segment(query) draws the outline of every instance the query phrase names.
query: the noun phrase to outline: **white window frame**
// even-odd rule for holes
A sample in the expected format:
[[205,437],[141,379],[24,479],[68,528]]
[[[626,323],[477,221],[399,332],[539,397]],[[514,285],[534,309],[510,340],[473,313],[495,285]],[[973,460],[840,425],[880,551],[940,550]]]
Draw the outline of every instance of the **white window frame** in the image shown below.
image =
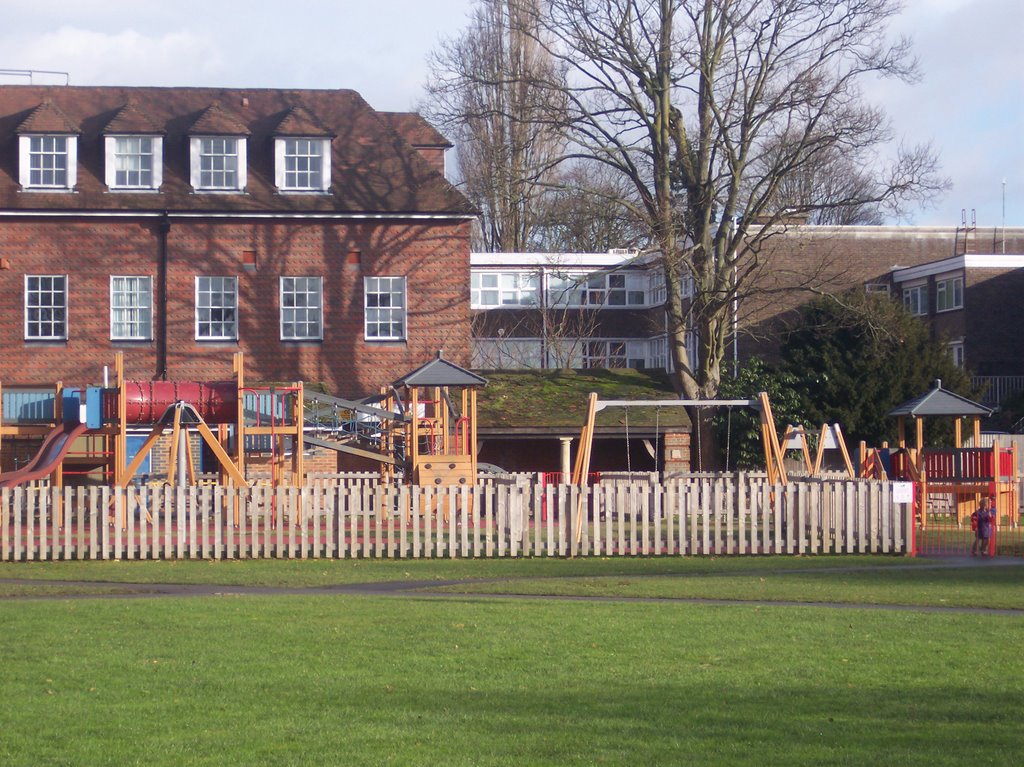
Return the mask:
[[[107,187],[112,191],[156,191],[161,187],[163,171],[163,136],[147,134],[109,134],[104,137],[105,178]],[[118,184],[117,179],[119,159],[123,157],[144,157],[146,153],[118,153],[118,143],[125,140],[150,140],[150,172],[151,180],[149,184]]]
[[[247,183],[247,141],[245,136],[231,135],[203,135],[190,137],[190,181],[193,188],[196,192],[228,193],[245,191]],[[212,140],[235,141],[236,173],[235,186],[202,185],[202,176],[203,142]],[[226,153],[222,155],[210,155],[213,156],[232,156]]]
[[540,369],[544,367],[542,358],[543,344],[541,338],[518,337],[512,338],[473,338],[472,367],[476,369]]
[[[23,332],[25,341],[62,341],[68,339],[68,310],[69,298],[68,293],[69,279],[67,274],[60,275],[54,274],[25,274],[24,279],[24,291],[23,295],[24,309],[24,319]],[[60,305],[53,301],[43,305],[38,299],[44,295],[53,296],[58,293],[52,283],[46,288],[38,287],[30,289],[30,280],[62,280],[62,287],[63,301]],[[52,327],[59,324],[60,332],[47,335],[29,333],[31,324],[46,324]],[[41,312],[52,311],[59,311],[62,315],[61,319],[35,320],[30,320],[30,313],[34,310]],[[36,296],[35,302],[30,302],[30,296]]]
[[[238,337],[238,278],[215,275],[203,275],[195,277],[195,341],[235,341]],[[212,333],[205,335],[200,333],[202,325],[219,325],[223,329],[230,322],[231,332],[217,335]],[[204,296],[212,298],[215,294],[222,297],[231,296],[234,303],[223,303],[215,305],[210,301],[204,302],[200,299]],[[231,320],[227,321],[223,319],[214,320],[211,313],[215,310],[233,310],[233,316]],[[215,291],[209,282],[207,289],[202,289],[203,281],[222,280],[220,289]],[[201,317],[203,310],[210,313],[208,317]],[[232,291],[225,290],[225,286],[230,283]]]
[[517,307],[537,307],[539,303],[539,273],[535,271],[507,271],[473,270],[471,274],[471,308],[478,309],[512,308]]
[[964,281],[962,275],[944,275],[936,278],[936,304],[935,309],[936,313],[960,310],[964,308]]
[[[71,134],[32,133],[19,135],[19,181],[23,189],[29,191],[46,191],[50,192],[73,191],[77,182],[77,135]],[[32,153],[32,140],[46,138],[66,140],[64,155],[65,155],[65,184],[45,184],[32,182],[32,156],[37,153]]]
[[928,299],[928,287],[927,282],[920,282],[909,285],[902,286],[902,296],[904,308],[914,316],[927,316],[929,312]]
[[[389,276],[364,277],[364,340],[369,341],[403,341],[408,337],[407,316],[407,286],[405,277]],[[387,324],[389,333],[380,333],[381,324]],[[397,335],[393,329],[400,324],[400,331]],[[387,296],[387,300],[382,302],[383,296]],[[394,304],[397,296],[398,304]]]
[[[318,276],[282,276],[279,281],[280,333],[280,341],[318,341],[323,339],[323,305],[322,278]],[[309,317],[315,315],[315,333],[299,334],[294,330],[299,324],[308,330],[314,323]],[[296,287],[299,280],[303,280],[304,288],[300,290]],[[301,296],[304,302],[300,305],[294,300]],[[305,319],[299,320],[295,318],[304,313]],[[316,286],[310,291],[310,281]],[[289,325],[293,328],[290,333],[286,329]],[[294,299],[289,303],[288,296]]]
[[[275,185],[280,192],[287,193],[324,193],[330,189],[331,179],[331,144],[329,138],[313,137],[286,136],[275,138]],[[320,185],[304,185],[288,184],[289,173],[297,172],[288,170],[288,157],[296,157],[300,158],[313,156],[304,154],[289,154],[289,144],[293,142],[309,142],[320,146]]]
[[[651,277],[647,272],[636,270],[620,270],[613,272],[572,272],[556,271],[549,273],[546,283],[548,305],[558,308],[640,309],[656,305],[651,303]],[[556,281],[564,283],[575,283],[576,287],[565,285],[554,286]],[[623,299],[619,303],[618,295]]]
[[954,364],[961,369],[965,367],[965,348],[964,339],[960,339],[949,342],[948,345]]
[[[149,341],[153,339],[153,322],[152,277],[147,275],[110,275],[110,340]],[[135,305],[119,305],[119,296],[134,296]],[[116,315],[119,311],[132,318],[118,320]],[[128,328],[128,332],[117,332],[121,327]]]

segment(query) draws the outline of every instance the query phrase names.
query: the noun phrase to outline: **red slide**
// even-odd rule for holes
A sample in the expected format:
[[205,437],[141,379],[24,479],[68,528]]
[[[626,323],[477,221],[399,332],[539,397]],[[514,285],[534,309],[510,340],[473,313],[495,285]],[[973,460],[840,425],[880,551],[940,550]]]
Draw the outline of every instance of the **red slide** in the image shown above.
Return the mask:
[[17,470],[0,475],[0,488],[8,488],[48,476],[53,473],[76,439],[89,428],[84,424],[68,424],[57,426],[45,439],[39,451],[29,463]]

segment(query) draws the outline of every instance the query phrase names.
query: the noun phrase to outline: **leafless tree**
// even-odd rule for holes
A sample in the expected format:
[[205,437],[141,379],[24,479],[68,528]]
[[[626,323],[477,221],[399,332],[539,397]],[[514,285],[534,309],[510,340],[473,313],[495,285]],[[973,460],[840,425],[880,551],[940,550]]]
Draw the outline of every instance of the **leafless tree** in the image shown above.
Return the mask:
[[613,249],[636,248],[650,239],[634,212],[635,206],[622,205],[622,200],[629,200],[633,193],[626,179],[602,163],[584,161],[563,169],[558,186],[550,190],[542,200],[538,225],[538,243],[542,252],[606,252]]
[[[680,391],[691,399],[715,396],[730,329],[733,300],[752,288],[753,277],[762,272],[761,247],[795,213],[813,214],[823,208],[869,204],[898,205],[933,194],[945,184],[936,174],[937,160],[928,146],[890,150],[891,130],[884,114],[866,101],[863,91],[881,76],[913,81],[917,70],[907,39],[889,40],[887,24],[900,9],[899,0],[551,0],[524,19],[523,30],[557,62],[551,71],[566,71],[568,84],[549,80],[548,86],[568,100],[568,157],[594,158],[621,174],[634,192],[627,201],[650,234],[650,247],[662,257],[667,286],[671,354]],[[778,207],[782,184],[826,157],[853,152],[870,166],[872,182],[843,199],[841,206],[814,198],[799,200],[797,210]],[[693,280],[693,300],[686,302],[679,287],[689,274]],[[696,365],[689,364],[687,327],[697,343]],[[707,410],[690,414],[706,422]]]
[[564,69],[546,50],[540,30],[535,26],[541,0],[479,0],[471,23],[461,36],[443,44],[431,57],[427,100],[422,106],[423,114],[455,140],[458,171],[465,194],[482,211],[481,224],[475,250],[519,252],[533,248],[541,198],[557,174],[556,166],[565,146],[561,127],[565,107]]

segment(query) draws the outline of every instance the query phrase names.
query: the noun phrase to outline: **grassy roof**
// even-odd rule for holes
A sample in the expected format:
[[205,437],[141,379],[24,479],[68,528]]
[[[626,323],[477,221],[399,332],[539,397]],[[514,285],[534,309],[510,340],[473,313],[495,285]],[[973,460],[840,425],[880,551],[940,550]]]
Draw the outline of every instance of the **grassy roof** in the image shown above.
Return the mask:
[[[596,391],[600,399],[678,399],[666,374],[662,372],[626,369],[606,370],[552,370],[482,371],[489,384],[478,393],[478,420],[481,428],[581,428],[585,419],[589,394]],[[629,427],[689,427],[689,420],[683,407],[666,408],[628,408]],[[625,425],[627,411],[621,408],[608,408],[598,413],[596,426],[621,427]]]

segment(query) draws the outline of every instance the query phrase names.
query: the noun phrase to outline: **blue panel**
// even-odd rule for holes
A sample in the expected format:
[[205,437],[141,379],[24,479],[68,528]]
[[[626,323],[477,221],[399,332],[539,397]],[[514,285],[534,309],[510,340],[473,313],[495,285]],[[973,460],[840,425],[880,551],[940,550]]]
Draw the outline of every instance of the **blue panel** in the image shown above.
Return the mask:
[[[129,435],[127,438],[126,451],[127,463],[131,463],[146,440],[146,436],[142,435]],[[137,479],[141,479],[151,473],[151,466],[152,452],[150,451],[145,458],[134,476]]]
[[91,429],[100,429],[103,425],[103,414],[102,410],[103,400],[103,389],[99,387],[88,387],[86,391],[86,425]]

